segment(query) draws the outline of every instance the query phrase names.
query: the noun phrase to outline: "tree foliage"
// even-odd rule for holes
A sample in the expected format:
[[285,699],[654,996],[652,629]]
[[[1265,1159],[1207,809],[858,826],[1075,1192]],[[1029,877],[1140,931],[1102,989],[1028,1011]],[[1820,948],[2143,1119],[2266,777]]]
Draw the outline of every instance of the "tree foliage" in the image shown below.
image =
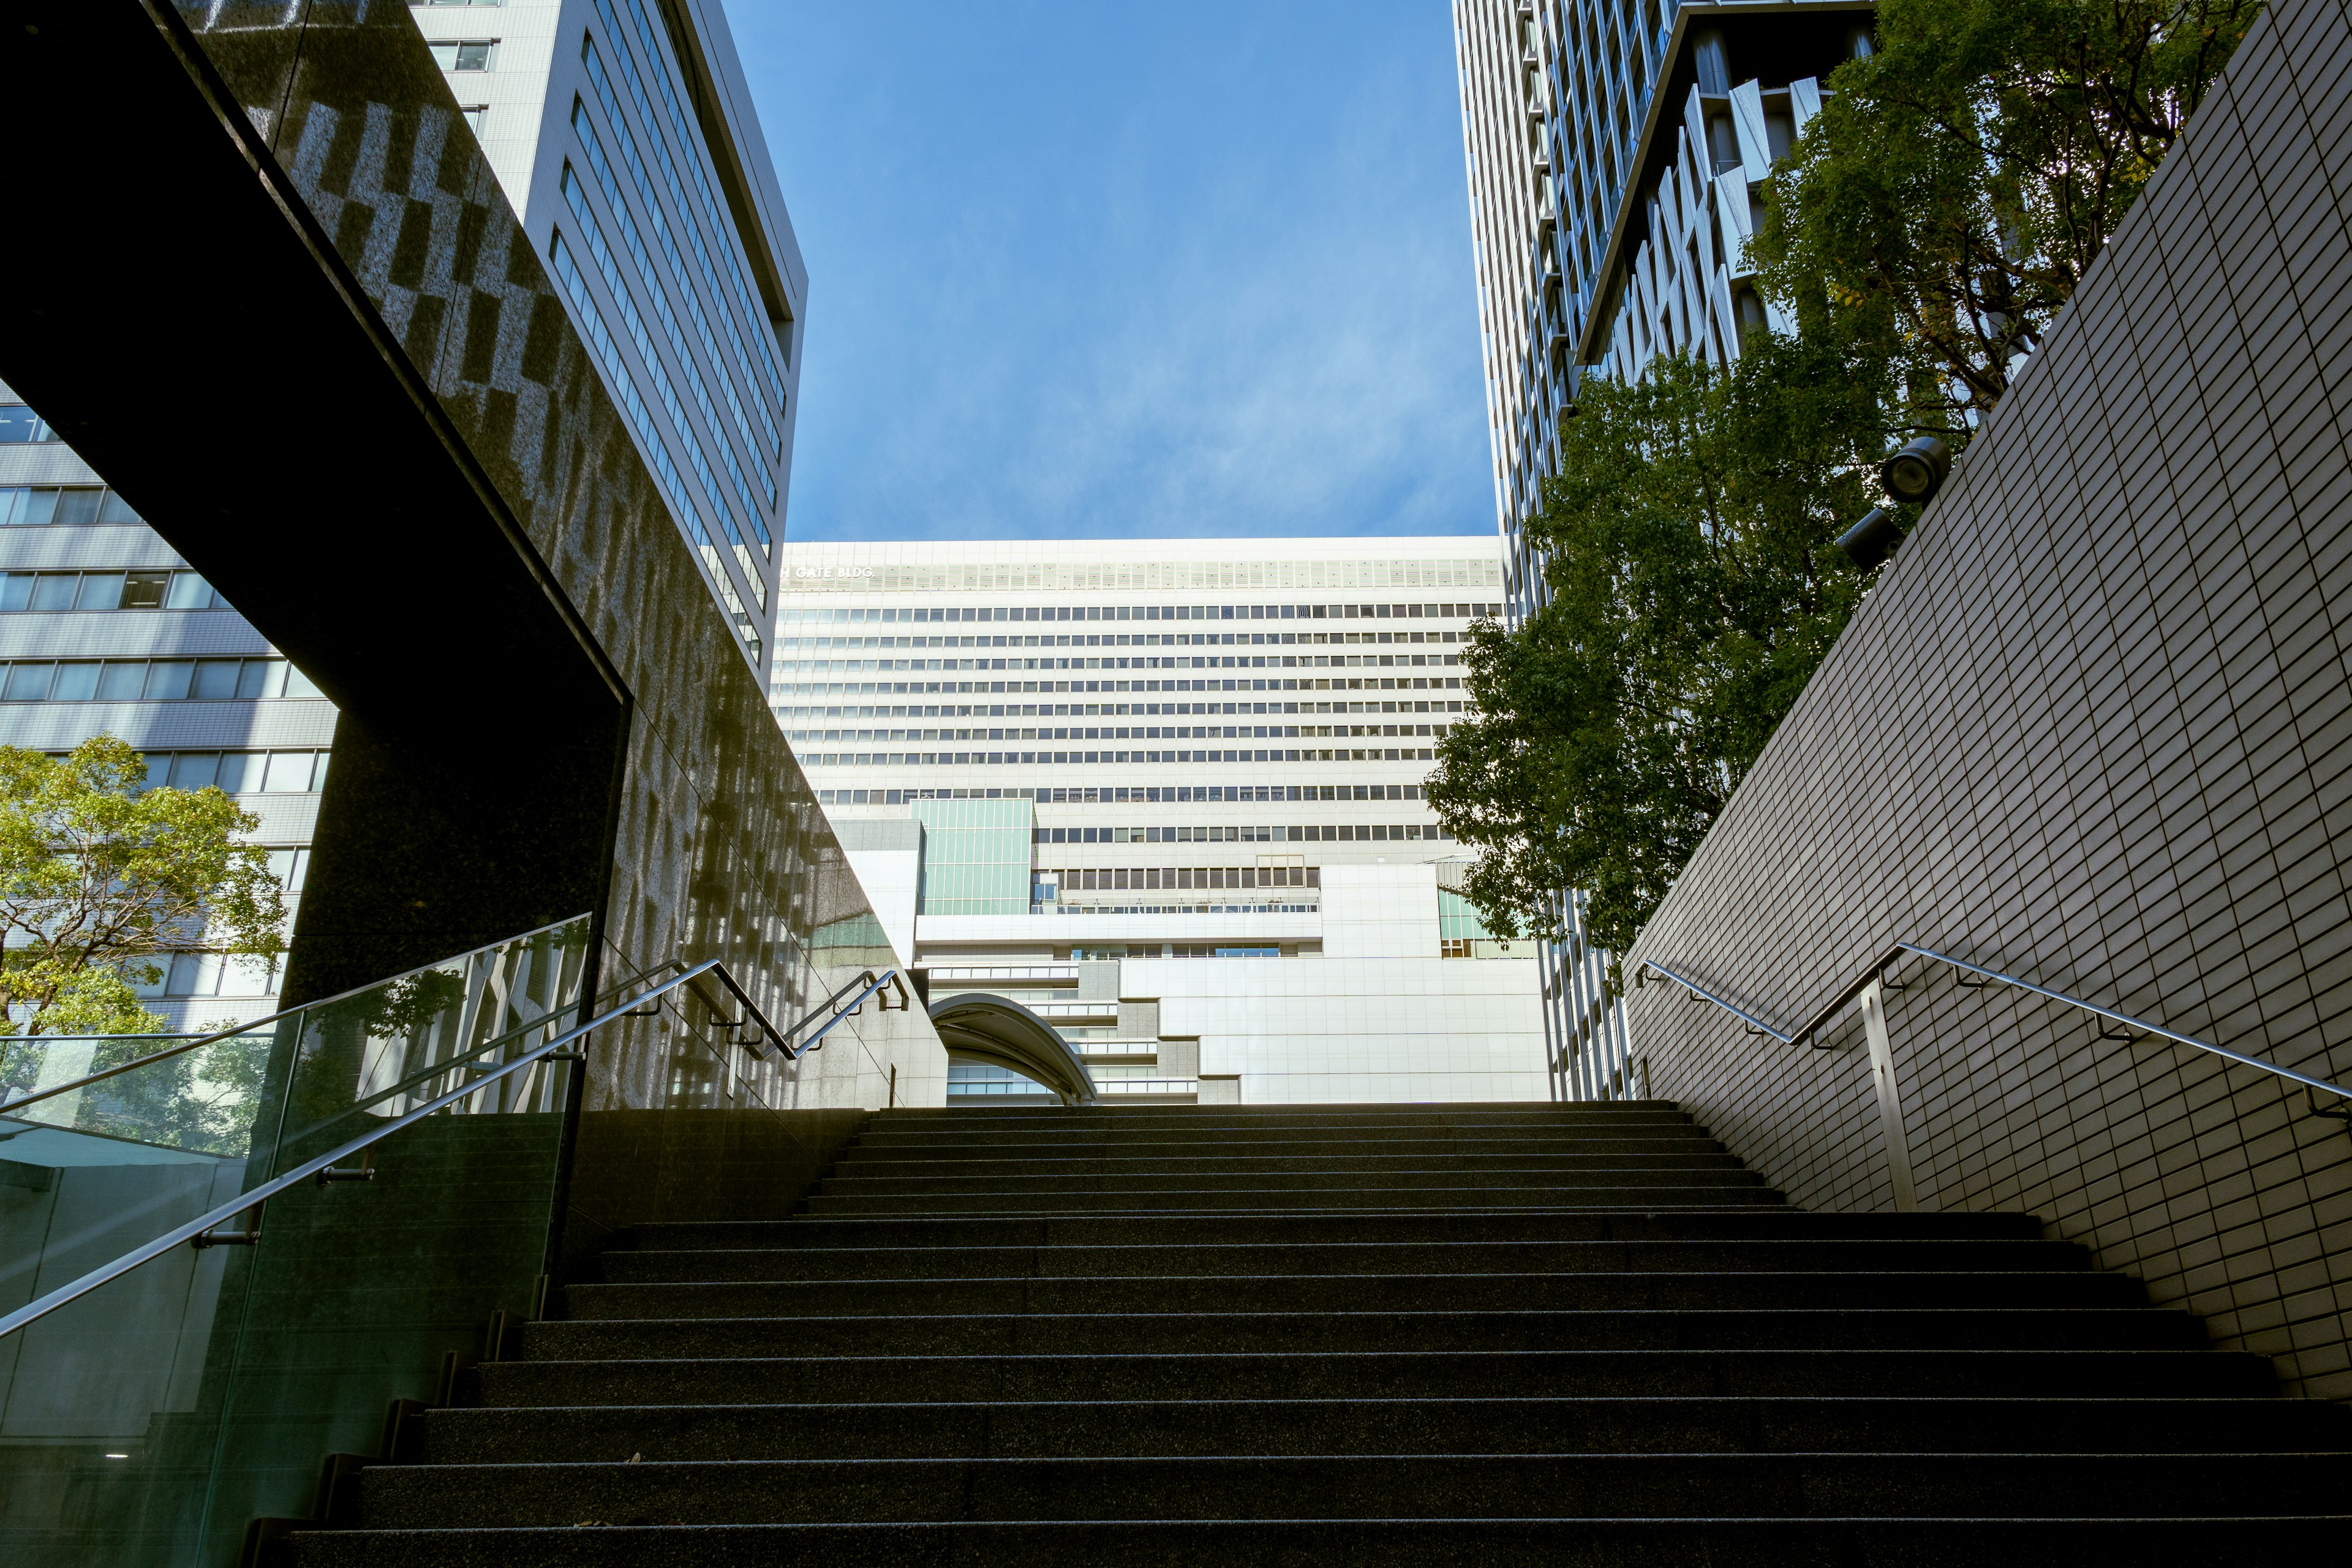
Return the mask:
[[1821,111],[1775,173],[1752,249],[1765,291],[1793,304],[1808,327],[1827,317],[1873,345],[1893,369],[1915,429],[1964,430],[2006,392],[2016,359],[2038,342],[2134,203],[2260,11],[2260,0],[1884,0],[1875,16],[1875,52],[1832,72]]
[[1451,835],[1481,850],[1465,890],[1494,931],[1558,935],[1559,889],[1583,889],[1593,940],[1622,952],[1728,798],[1858,603],[1863,583],[1833,544],[1876,499],[1865,465],[1880,452],[1883,392],[1869,363],[1824,334],[1799,342],[1759,333],[1728,372],[1687,356],[1660,361],[1636,384],[1589,381],[1529,535],[1543,553],[1550,601],[1510,634],[1490,621],[1474,626],[1464,659],[1471,715],[1444,736],[1427,793]]
[[1792,307],[1795,338],[1752,331],[1728,373],[1685,359],[1653,362],[1632,385],[1587,379],[1530,532],[1551,599],[1514,631],[1475,627],[1465,658],[1473,716],[1444,739],[1429,792],[1450,832],[1481,851],[1465,891],[1498,933],[1561,934],[1560,889],[1584,889],[1588,932],[1604,949],[1625,951],[1758,756],[1856,605],[1865,584],[1831,546],[1878,496],[1870,467],[1907,436],[1931,430],[1958,447],[2062,310],[2259,14],[2260,0],[1883,0],[1874,18],[1875,52],[1832,72],[1822,106],[1773,175],[1751,254],[1766,292]]
[[163,1022],[141,1005],[136,987],[161,982],[170,954],[194,950],[268,960],[283,952],[284,898],[262,848],[236,841],[259,825],[218,789],[144,788],[145,761],[122,740],[102,735],[85,742],[62,759],[16,747],[0,747],[0,995],[10,1033],[123,1034],[159,1031]]

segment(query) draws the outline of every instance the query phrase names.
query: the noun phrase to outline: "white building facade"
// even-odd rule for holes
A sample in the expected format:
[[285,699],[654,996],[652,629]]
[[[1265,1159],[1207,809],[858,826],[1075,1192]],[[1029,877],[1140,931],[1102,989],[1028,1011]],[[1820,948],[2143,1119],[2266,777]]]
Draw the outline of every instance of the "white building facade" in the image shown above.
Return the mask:
[[[1055,1025],[1113,1098],[1239,1102],[1538,1100],[1549,1097],[1532,949],[1492,941],[1457,894],[1460,847],[1444,840],[1421,791],[1438,740],[1463,711],[1459,647],[1470,619],[1499,612],[1500,555],[1493,541],[1440,538],[791,545],[771,700],[902,957],[926,973],[934,999],[966,989],[1003,994]],[[959,1068],[951,1095],[1025,1090],[1002,1074]]]
[[773,623],[798,390],[799,337],[808,288],[804,268],[719,0],[479,0],[410,6],[504,190],[566,300],[646,460],[757,671]]
[[[1787,325],[1756,289],[1746,243],[1755,227],[1759,186],[1820,103],[1819,78],[1868,42],[1873,5],[1839,0],[1677,5],[1674,0],[1454,0],[1454,14],[1497,512],[1512,625],[1544,603],[1548,590],[1524,528],[1558,462],[1559,436],[1584,375],[1636,376],[1656,354],[1693,352],[1721,366],[1735,359],[1748,328]],[[1556,1072],[1576,1099],[1640,1093],[1641,1064],[1626,1058],[1622,1012],[1605,986],[1608,956],[1586,940],[1576,894],[1563,893],[1558,911],[1566,941],[1541,944],[1546,1024]]]

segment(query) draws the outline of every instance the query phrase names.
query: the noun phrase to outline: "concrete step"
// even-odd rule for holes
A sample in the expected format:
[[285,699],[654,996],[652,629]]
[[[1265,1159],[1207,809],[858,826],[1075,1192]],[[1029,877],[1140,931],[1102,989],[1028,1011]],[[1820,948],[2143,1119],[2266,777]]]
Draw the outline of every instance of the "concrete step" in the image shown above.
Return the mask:
[[1632,1519],[1288,1521],[845,1524],[672,1528],[578,1520],[560,1528],[298,1532],[281,1549],[286,1568],[480,1568],[487,1563],[527,1568],[635,1568],[685,1559],[699,1568],[770,1568],[785,1562],[832,1568],[1289,1568],[1328,1562],[1356,1568],[2013,1568],[2036,1562],[2095,1568],[2306,1568],[2339,1545],[2352,1513],[2269,1517],[1883,1519]]
[[2130,1277],[2087,1271],[2033,1274],[1996,1272],[1660,1274],[1403,1274],[798,1280],[762,1265],[793,1262],[796,1254],[643,1254],[609,1260],[611,1285],[567,1287],[568,1316],[593,1321],[615,1317],[593,1293],[638,1284],[762,1283],[764,1300],[785,1307],[776,1316],[1244,1311],[1311,1313],[1347,1311],[2008,1308],[2130,1308],[2147,1305],[2143,1287]]
[[[1581,1212],[1279,1215],[1170,1213],[1115,1215],[828,1218],[804,1215],[779,1221],[681,1222],[640,1226],[620,1244],[661,1250],[719,1247],[893,1248],[1129,1245],[1153,1247],[1177,1245],[1464,1242],[1724,1240],[1736,1242],[1927,1240],[2041,1242],[2044,1227],[2030,1214],[1819,1213],[1778,1206],[1727,1213]],[[2049,1243],[2050,1255],[2072,1258],[2066,1267],[2088,1267],[2088,1255],[2072,1244]],[[1982,1267],[2013,1267],[1993,1259]]]
[[1121,1212],[1138,1209],[1256,1209],[1260,1210],[1573,1207],[1651,1209],[1684,1205],[1716,1207],[1784,1203],[1781,1194],[1762,1187],[1725,1185],[1664,1190],[1647,1185],[1536,1189],[1518,1186],[1371,1186],[1309,1190],[1264,1187],[1227,1190],[1112,1190],[1014,1194],[963,1193],[859,1195],[815,1194],[807,1200],[809,1213],[829,1216],[846,1215]]
[[2346,1500],[2347,1452],[1969,1454],[1930,1453],[1663,1455],[1414,1454],[1407,1464],[1390,1457],[1307,1456],[1041,1459],[740,1460],[719,1463],[629,1462],[373,1467],[361,1476],[361,1522],[378,1529],[565,1525],[586,1520],[664,1521],[691,1525],[814,1522],[1460,1518],[1548,1518],[1623,1512],[1647,1517],[1981,1517],[1993,1514],[2159,1516],[2218,1511],[2242,1517],[2297,1510],[2296,1500]]
[[1317,1143],[1393,1140],[1424,1142],[1475,1142],[1507,1140],[1606,1142],[1626,1140],[1713,1141],[1708,1130],[1680,1114],[1660,1114],[1600,1122],[1572,1119],[1517,1117],[1460,1121],[1430,1121],[1391,1115],[1281,1121],[1255,1120],[1165,1123],[1149,1127],[1111,1126],[1099,1118],[1068,1113],[1068,1119],[1025,1124],[976,1120],[914,1126],[875,1122],[858,1135],[856,1148],[910,1149],[955,1146],[1037,1149],[1095,1145],[1114,1141],[1137,1144]]
[[[2263,1399],[2276,1395],[2275,1373],[2264,1357],[2202,1350],[1541,1350],[1526,1352],[1239,1352],[1171,1353],[1135,1350],[1102,1354],[787,1355],[783,1324],[710,1321],[676,1324],[661,1336],[631,1336],[624,1324],[531,1324],[523,1332],[528,1359],[485,1364],[468,1375],[475,1401],[490,1405],[964,1401],[1077,1401],[1244,1399],[1769,1396]],[[645,1359],[624,1353],[632,1342]]]
[[1516,1189],[1536,1195],[1580,1194],[1591,1189],[1662,1191],[1762,1185],[1760,1177],[1733,1163],[1642,1166],[1549,1164],[1526,1161],[1458,1170],[1424,1160],[1388,1166],[1298,1164],[1235,1173],[1205,1168],[1159,1170],[1144,1164],[1096,1173],[1063,1171],[983,1175],[965,1173],[876,1174],[861,1172],[825,1177],[818,1189],[826,1198],[939,1194],[1016,1195],[1109,1192],[1193,1194],[1229,1192],[1318,1192],[1408,1187],[1419,1194],[1441,1194],[1462,1190]]
[[1581,1143],[1561,1138],[1521,1138],[1450,1147],[1415,1141],[1402,1148],[1375,1145],[1092,1145],[1034,1154],[1006,1154],[1000,1150],[853,1150],[832,1170],[835,1175],[1088,1175],[1119,1171],[1424,1171],[1438,1165],[1452,1171],[1516,1171],[1519,1168],[1612,1168],[1612,1172],[1706,1167],[1746,1168],[1711,1138],[1612,1138]]
[[[997,1354],[1108,1354],[1133,1350],[1297,1353],[1391,1351],[1535,1351],[1563,1344],[1595,1350],[1702,1349],[2187,1349],[2207,1343],[2202,1322],[2188,1314],[2144,1309],[2068,1308],[1421,1311],[947,1314],[786,1318],[774,1309],[791,1303],[790,1291],[763,1284],[604,1287],[576,1307],[572,1321],[533,1326],[529,1353],[593,1359],[688,1355]],[[541,1352],[540,1330],[553,1348]]]
[[566,1405],[437,1410],[425,1416],[421,1462],[436,1465],[608,1462],[622,1449],[658,1461],[1295,1455],[1970,1452],[2104,1453],[2125,1444],[2141,1452],[2252,1451],[2281,1443],[2295,1449],[2352,1451],[2352,1409],[2275,1399],[1850,1398],[1500,1398],[909,1403],[896,1404]]
[[[2086,1254],[2071,1243],[2036,1241],[1843,1240],[1692,1240],[1685,1241],[1279,1241],[1150,1245],[754,1248],[762,1279],[1092,1278],[1219,1275],[1247,1277],[1286,1275],[1662,1273],[2088,1272]],[[635,1257],[688,1255],[705,1248],[611,1253],[604,1261],[608,1279],[631,1279]],[[714,1251],[711,1268],[724,1270],[726,1254]]]

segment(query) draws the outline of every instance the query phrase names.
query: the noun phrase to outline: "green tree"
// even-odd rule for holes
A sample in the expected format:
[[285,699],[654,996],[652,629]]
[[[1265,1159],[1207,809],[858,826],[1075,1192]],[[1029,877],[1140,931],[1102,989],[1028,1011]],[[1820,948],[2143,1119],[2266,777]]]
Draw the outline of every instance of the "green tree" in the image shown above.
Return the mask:
[[99,735],[61,759],[15,747],[0,747],[0,995],[10,1033],[127,1034],[159,1031],[163,1021],[142,1005],[135,988],[159,982],[172,953],[200,951],[268,960],[283,952],[284,899],[261,847],[236,841],[259,825],[218,789],[142,788],[147,770],[141,755],[116,737]]
[[1913,428],[1963,432],[2006,392],[2018,358],[2037,344],[2179,136],[2260,10],[2260,0],[1883,0],[1874,18],[1875,52],[1832,71],[1822,109],[1773,175],[1752,250],[1765,291],[1791,304],[1808,327],[1830,318],[1887,363]]
[[1584,889],[1593,941],[1617,952],[1628,948],[1843,626],[1864,585],[1829,545],[1876,497],[1870,466],[1907,436],[1931,430],[1958,447],[2065,304],[2260,13],[2260,0],[1883,0],[1874,18],[1875,52],[1832,71],[1822,108],[1773,175],[1751,254],[1766,292],[1790,305],[1801,327],[1795,340],[1752,332],[1728,374],[1685,360],[1654,363],[1633,385],[1588,380],[1529,537],[1542,552],[1550,602],[1513,633],[1477,627],[1465,658],[1475,715],[1444,739],[1429,792],[1450,832],[1482,851],[1465,889],[1495,931],[1558,935],[1559,889]]
[[1884,449],[1885,388],[1872,360],[1823,333],[1797,341],[1757,332],[1729,372],[1688,356],[1656,361],[1638,383],[1588,380],[1528,537],[1543,553],[1549,602],[1509,634],[1491,621],[1474,626],[1464,659],[1471,715],[1444,737],[1427,793],[1450,834],[1481,851],[1464,890],[1497,933],[1559,935],[1556,900],[1565,887],[1586,890],[1588,928],[1598,943],[1622,952],[1735,789],[1857,605],[1864,584],[1833,544],[1876,499],[1868,464]]

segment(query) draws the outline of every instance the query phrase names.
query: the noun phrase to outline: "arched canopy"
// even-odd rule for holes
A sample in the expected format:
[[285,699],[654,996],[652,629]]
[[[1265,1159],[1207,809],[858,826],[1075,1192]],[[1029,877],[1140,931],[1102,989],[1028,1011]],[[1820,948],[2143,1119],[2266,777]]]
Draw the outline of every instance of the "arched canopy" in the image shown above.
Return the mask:
[[929,1015],[941,1039],[954,1056],[1006,1068],[1030,1078],[1060,1096],[1066,1105],[1094,1104],[1097,1090],[1083,1061],[1051,1024],[1020,1004],[992,994],[967,993],[941,998],[930,1005]]

